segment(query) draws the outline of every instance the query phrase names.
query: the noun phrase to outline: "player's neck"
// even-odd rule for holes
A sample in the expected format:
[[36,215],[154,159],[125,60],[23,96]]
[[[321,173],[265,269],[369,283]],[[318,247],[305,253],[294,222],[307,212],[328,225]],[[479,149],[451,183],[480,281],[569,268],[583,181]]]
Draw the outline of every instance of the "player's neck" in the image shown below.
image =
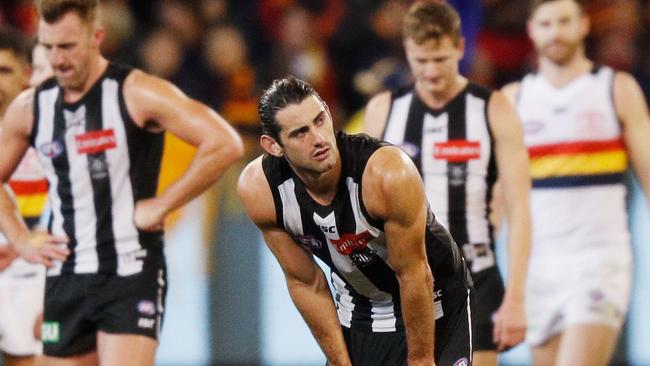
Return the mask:
[[539,71],[550,84],[555,87],[560,88],[570,83],[574,80],[586,73],[590,72],[593,67],[593,62],[586,58],[583,52],[577,52],[575,56],[572,59],[565,63],[561,64],[556,63],[546,58],[542,57],[539,60]]
[[93,86],[102,75],[108,66],[108,62],[105,58],[100,55],[98,55],[96,59],[91,62],[89,66],[90,68],[88,76],[82,85],[78,88],[68,88],[64,89],[64,101],[67,103],[73,103],[81,99]]
[[316,173],[304,171],[296,171],[296,173],[303,183],[307,192],[312,198],[315,201],[321,205],[325,206],[330,204],[333,200],[338,190],[342,169],[342,164],[337,150],[337,158],[334,167],[323,173]]
[[416,90],[419,97],[426,106],[433,109],[442,109],[453,99],[467,87],[468,80],[464,77],[458,74],[453,80],[449,87],[440,92],[434,93],[420,89],[416,82]]

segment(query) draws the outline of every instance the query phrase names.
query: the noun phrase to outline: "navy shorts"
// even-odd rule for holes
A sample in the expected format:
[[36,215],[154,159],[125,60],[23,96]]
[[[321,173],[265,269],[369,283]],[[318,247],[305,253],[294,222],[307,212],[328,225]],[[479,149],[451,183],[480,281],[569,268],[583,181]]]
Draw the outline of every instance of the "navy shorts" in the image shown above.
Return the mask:
[[124,277],[113,274],[64,274],[47,278],[46,282],[43,325],[42,329],[43,349],[45,356],[63,357],[87,353],[96,349],[96,335],[99,330],[107,333],[141,335],[157,339],[161,328],[166,294],[166,272],[165,267],[145,268],[142,272]]
[[[445,306],[445,315],[436,321],[435,338],[435,360],[437,366],[471,366],[471,352],[472,354],[470,327],[471,316],[469,302],[469,296],[461,297],[460,301],[455,304]],[[371,332],[342,327],[344,337],[353,366],[407,366],[407,344],[405,332]]]

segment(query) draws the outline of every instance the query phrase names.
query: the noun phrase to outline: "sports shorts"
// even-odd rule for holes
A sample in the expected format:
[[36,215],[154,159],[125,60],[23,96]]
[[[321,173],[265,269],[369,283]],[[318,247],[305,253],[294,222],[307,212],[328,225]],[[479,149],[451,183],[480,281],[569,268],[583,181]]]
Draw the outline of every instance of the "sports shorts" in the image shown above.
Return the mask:
[[41,354],[41,342],[34,338],[34,329],[35,321],[43,308],[43,299],[45,279],[45,266],[26,263],[23,259],[17,258],[4,271],[0,272],[0,352],[19,357]]
[[[466,297],[455,304],[445,306],[445,315],[436,321],[435,328],[435,360],[437,366],[471,366],[472,343],[471,338],[471,322],[470,297],[469,292]],[[353,366],[407,366],[407,348],[406,335],[404,331],[392,332],[371,332],[353,329],[342,326],[343,334]]]
[[98,331],[117,334],[143,335],[154,339],[158,339],[163,317],[166,293],[166,271],[164,267],[149,268],[145,267],[142,272],[127,276],[119,276],[115,274],[65,274],[47,277],[46,282],[44,316],[42,331],[44,354],[49,356],[64,357],[92,352],[96,346],[96,335]]
[[627,314],[632,278],[632,263],[629,249],[622,248],[601,249],[590,251],[585,250],[577,255],[563,256],[552,258],[531,258],[529,274],[527,284],[526,307],[528,328],[526,337],[529,343],[534,346],[540,345],[565,330],[568,326],[576,324],[601,324],[618,331],[623,323]]
[[493,316],[501,304],[505,292],[503,280],[496,264],[494,252],[490,244],[478,243],[480,244],[467,244],[462,246],[462,250],[463,256],[467,263],[470,271],[474,286],[475,301],[472,314],[474,323],[473,334],[473,346],[475,351],[496,351],[497,347],[493,340],[493,329],[494,327]]

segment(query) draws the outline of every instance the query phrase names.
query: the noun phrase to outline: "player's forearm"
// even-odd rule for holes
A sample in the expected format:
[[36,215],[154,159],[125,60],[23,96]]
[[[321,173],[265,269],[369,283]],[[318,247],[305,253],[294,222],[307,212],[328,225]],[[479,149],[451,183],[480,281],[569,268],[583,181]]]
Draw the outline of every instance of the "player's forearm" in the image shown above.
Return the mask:
[[240,139],[236,138],[220,144],[205,144],[199,145],[195,156],[188,169],[178,180],[173,183],[163,192],[159,198],[163,203],[168,213],[184,205],[188,202],[202,193],[219,180],[225,171],[234,163],[242,157],[243,153],[243,147]]
[[30,233],[22,218],[17,208],[15,203],[10,194],[6,185],[2,184],[0,187],[0,229],[11,245],[19,242]]
[[509,229],[508,238],[508,273],[506,287],[506,297],[518,301],[523,300],[530,253],[530,214],[527,198],[522,200],[511,203],[508,212]]
[[324,277],[321,274],[316,284],[306,284],[296,281],[288,281],[289,292],[293,301],[317,342],[323,351],[328,361],[328,365],[335,366],[351,366],[351,362],[345,343],[336,311],[328,285]]
[[434,335],[435,323],[433,307],[433,279],[429,267],[424,263],[416,268],[410,270],[406,272],[398,272],[398,279],[400,286],[400,292],[402,315],[405,323],[409,364],[419,365],[422,364],[433,364],[434,356]]

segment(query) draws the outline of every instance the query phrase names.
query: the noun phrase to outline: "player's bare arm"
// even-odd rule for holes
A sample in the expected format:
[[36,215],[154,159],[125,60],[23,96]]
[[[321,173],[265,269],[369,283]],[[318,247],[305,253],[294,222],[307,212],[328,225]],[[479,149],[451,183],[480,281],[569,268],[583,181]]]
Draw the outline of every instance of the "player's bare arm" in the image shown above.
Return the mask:
[[284,273],[291,298],[325,354],[329,365],[351,365],[333,300],[324,274],[311,255],[307,250],[299,245],[289,236],[287,232],[277,227],[274,202],[270,188],[262,169],[261,157],[248,164],[242,173],[238,181],[237,190],[247,213],[252,220],[260,229],[268,246],[278,261]]
[[427,212],[426,198],[422,181],[416,168],[409,157],[396,147],[389,146],[378,149],[369,159],[363,177],[363,197],[369,215],[384,221],[384,231],[386,235],[389,265],[396,273],[400,287],[400,296],[406,332],[409,365],[434,365],[434,341],[433,276],[427,260],[425,245],[425,231]]
[[627,150],[629,156],[634,170],[647,199],[650,200],[650,146],[647,141],[650,141],[650,116],[648,110],[648,105],[638,84],[634,78],[627,73],[619,72],[615,75],[614,84],[614,99],[618,115],[623,127],[623,136]]
[[499,179],[504,211],[508,221],[508,275],[506,283],[506,290],[503,301],[495,316],[494,337],[498,350],[504,350],[520,343],[524,340],[526,327],[524,305],[525,283],[530,252],[530,217],[529,194],[531,184],[528,155],[523,139],[522,125],[515,109],[505,95],[499,92],[494,92],[491,97],[488,109],[489,122],[494,136],[497,165],[499,169]]
[[155,132],[166,130],[198,149],[190,166],[184,175],[167,188],[159,197],[140,201],[136,204],[135,219],[137,227],[146,230],[161,230],[165,216],[175,209],[185,204],[215,183],[229,166],[243,156],[243,146],[240,136],[221,116],[206,106],[188,97],[170,83],[162,79],[134,70],[125,81],[124,91],[127,108],[131,116],[139,126]]
[[0,125],[0,146],[2,146],[2,154],[0,154],[0,229],[19,255],[30,262],[44,264],[50,267],[52,259],[64,260],[68,254],[68,250],[58,244],[67,243],[67,238],[57,237],[42,233],[36,234],[29,231],[22,218],[10,193],[6,188],[6,184],[23,157],[29,146],[29,137],[33,123],[33,110],[34,90],[30,89],[23,92],[10,104]]
[[386,125],[389,113],[391,98],[390,92],[384,92],[373,97],[368,103],[365,110],[364,117],[363,132],[372,137],[381,138],[384,129]]

